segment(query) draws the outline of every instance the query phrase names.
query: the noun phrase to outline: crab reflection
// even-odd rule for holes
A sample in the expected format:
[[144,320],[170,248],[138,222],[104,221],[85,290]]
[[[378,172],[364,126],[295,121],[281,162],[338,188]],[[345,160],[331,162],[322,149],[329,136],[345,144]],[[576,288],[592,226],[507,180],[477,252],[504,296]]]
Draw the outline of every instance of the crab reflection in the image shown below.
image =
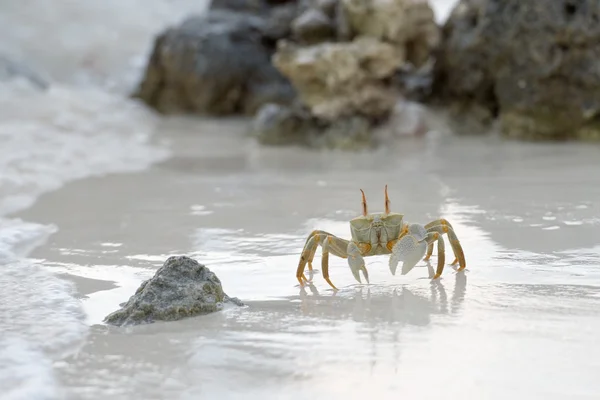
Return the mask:
[[[381,285],[358,286],[358,289],[350,288],[325,296],[321,295],[315,285],[311,282],[300,288],[301,310],[304,315],[314,317],[337,319],[348,318],[358,322],[386,322],[422,326],[429,325],[431,315],[440,314],[452,315],[459,312],[465,297],[467,280],[464,271],[457,271],[457,267],[451,266],[456,270],[453,292],[449,300],[444,283],[439,280],[432,280],[428,292],[419,288],[410,288],[406,285],[385,286]],[[430,262],[426,262],[430,280],[436,274]]]

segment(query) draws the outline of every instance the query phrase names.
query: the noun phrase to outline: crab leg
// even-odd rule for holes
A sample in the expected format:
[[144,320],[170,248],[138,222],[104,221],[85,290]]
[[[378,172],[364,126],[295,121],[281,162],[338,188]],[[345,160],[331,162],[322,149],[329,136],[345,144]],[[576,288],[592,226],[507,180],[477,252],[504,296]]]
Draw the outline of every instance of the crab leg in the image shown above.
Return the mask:
[[[450,227],[448,228],[453,229],[452,225],[446,220],[444,219],[439,219],[431,222],[425,225],[425,228],[429,231],[432,227],[440,225],[444,225]],[[433,252],[433,243],[431,243],[428,247],[426,256],[423,260],[429,260]],[[458,258],[455,257],[455,260],[450,265],[454,265],[458,262]],[[439,232],[442,233],[443,235],[443,232]]]
[[341,258],[348,258],[347,249],[350,243],[350,242],[344,239],[339,238],[332,235],[329,235],[324,242],[322,246],[322,269],[323,277],[327,282],[334,290],[338,290],[333,283],[329,280],[329,253],[337,256]]
[[[441,234],[447,234],[455,256],[455,260],[450,265],[460,264],[459,271],[466,269],[466,262],[461,244],[453,229],[452,225],[446,219],[440,219],[431,222],[424,226],[428,232],[437,232]],[[423,260],[428,260],[433,252],[433,242],[428,247],[426,256]]]
[[[325,242],[324,238],[331,237],[337,238],[343,242],[343,247],[347,246],[348,241],[344,239],[339,238],[332,234],[328,232],[321,230],[313,230],[309,235],[305,243],[305,250],[302,254],[303,256],[307,255],[306,257],[308,269],[310,272],[313,269],[312,262],[316,253],[319,243],[321,246]],[[311,238],[316,235],[317,236],[316,241],[316,245],[310,245],[310,251],[306,252],[307,246]],[[345,251],[343,256],[339,255],[339,257],[346,258]]]
[[309,270],[312,270],[312,262],[317,249],[320,244],[322,248],[322,267],[324,278],[333,288],[337,290],[329,279],[329,272],[328,268],[329,252],[339,257],[343,258],[347,257],[346,249],[348,245],[349,241],[346,240],[324,231],[314,230],[308,237],[301,255],[296,275],[300,285],[303,285],[303,280],[308,281],[304,275],[304,269],[307,263]]
[[[308,264],[309,271],[312,271],[312,262],[319,244],[320,244],[321,235],[326,236],[331,236],[331,234],[325,231],[319,230],[313,230],[308,236],[306,240],[305,245],[301,257],[301,263],[305,259]],[[311,239],[318,234],[318,236],[316,239],[311,242]],[[310,246],[308,245],[310,241]]]
[[[429,246],[433,246],[433,242],[437,240],[438,250],[438,263],[436,273],[432,279],[438,279],[441,275],[443,271],[445,264],[445,244],[441,234],[437,232],[428,232],[428,240]],[[433,240],[429,241],[430,236]]]

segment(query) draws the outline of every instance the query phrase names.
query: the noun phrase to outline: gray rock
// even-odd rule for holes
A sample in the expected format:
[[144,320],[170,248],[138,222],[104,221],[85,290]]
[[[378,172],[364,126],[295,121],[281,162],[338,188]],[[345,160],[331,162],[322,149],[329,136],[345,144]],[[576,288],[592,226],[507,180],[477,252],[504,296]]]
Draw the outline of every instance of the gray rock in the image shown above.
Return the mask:
[[205,266],[186,256],[173,256],[168,258],[162,267],[158,269],[153,278],[143,282],[136,292],[122,308],[108,315],[104,321],[109,324],[119,326],[143,324],[158,321],[174,321],[189,317],[212,313],[221,310],[226,302],[243,307],[243,302],[236,298],[231,298],[225,294],[218,277]]
[[292,22],[299,14],[299,6],[293,2],[277,6],[272,8],[266,22],[264,29],[263,29],[265,37],[271,40],[274,47],[277,40],[287,38],[292,35]]
[[309,45],[319,43],[331,39],[335,36],[335,28],[332,21],[322,10],[314,8],[310,8],[298,16],[292,23],[292,37],[300,43]]
[[253,121],[251,129],[251,134],[256,137],[260,143],[273,146],[282,145],[294,145],[309,146],[310,138],[316,135],[317,127],[315,119],[311,117],[310,113],[297,106],[293,108],[271,103],[263,106],[257,113]]
[[212,0],[210,7],[211,10],[227,10],[242,13],[261,18],[263,21],[261,29],[265,37],[273,41],[291,36],[291,24],[300,12],[300,5],[298,1],[291,0],[291,1],[245,0]]
[[321,148],[347,150],[357,150],[376,147],[377,143],[372,133],[373,124],[369,119],[359,116],[352,116],[344,117],[331,121],[322,120],[313,116],[308,109],[297,104],[290,107],[273,104],[267,104],[262,107],[257,114],[252,124],[251,133],[261,144],[273,146],[288,145],[295,145],[310,148]]
[[350,150],[373,149],[378,145],[372,131],[375,127],[375,123],[363,116],[356,115],[338,119],[324,127],[321,134],[311,139],[311,147],[345,150]]
[[286,104],[294,100],[295,92],[291,85],[271,63],[270,58],[273,51],[265,41],[265,20],[257,16],[225,10],[213,10],[202,16],[189,18],[177,27],[168,29],[156,38],[153,51],[140,86],[134,95],[162,113],[192,113],[217,116],[238,114],[251,115],[263,104],[268,102]]
[[335,17],[339,0],[314,0],[314,6],[325,13],[328,16],[332,18]]
[[564,1],[546,0],[462,0],[454,9],[443,29],[443,43],[437,56],[434,91],[437,97],[452,105],[459,116],[477,111],[481,120],[489,123],[498,115],[502,132],[508,136],[529,139],[600,139],[600,70],[597,65],[600,58],[600,2],[589,0],[568,0]]
[[400,67],[395,74],[391,81],[394,86],[398,87],[404,98],[414,101],[424,102],[430,98],[432,90],[433,78],[433,62],[429,62],[419,68],[415,68],[412,64],[408,63]]
[[214,10],[225,10],[234,11],[264,16],[269,14],[271,8],[269,2],[265,0],[211,0],[210,7],[209,9]]

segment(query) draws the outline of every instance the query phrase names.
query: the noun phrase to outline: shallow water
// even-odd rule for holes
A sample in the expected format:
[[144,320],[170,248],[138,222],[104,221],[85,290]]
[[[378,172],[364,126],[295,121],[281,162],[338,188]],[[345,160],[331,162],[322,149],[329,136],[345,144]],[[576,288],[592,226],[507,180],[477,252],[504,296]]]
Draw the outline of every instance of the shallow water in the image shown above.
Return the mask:
[[[134,85],[154,35],[162,27],[206,6],[202,1],[130,0],[95,6],[58,3],[42,12],[44,1],[13,3],[0,14],[1,52],[34,67],[52,85],[44,92],[20,80],[0,83],[0,399],[149,399],[244,398],[293,399],[342,395],[348,398],[459,398],[596,399],[600,390],[600,348],[596,334],[600,327],[600,178],[596,173],[600,152],[598,145],[513,143],[494,138],[454,137],[435,131],[422,138],[406,138],[374,153],[350,154],[259,147],[244,136],[244,121],[161,119],[123,95]],[[306,235],[317,227],[348,238],[348,220],[360,212],[360,188],[365,190],[372,212],[383,208],[383,186],[388,183],[393,209],[404,213],[407,220],[425,223],[442,215],[453,223],[465,250],[468,270],[458,273],[448,264],[440,281],[431,282],[428,262],[422,262],[406,276],[391,276],[385,256],[367,259],[371,285],[357,285],[344,261],[331,256],[330,278],[341,291],[333,292],[320,275],[320,257],[316,257],[312,287],[299,288],[294,273]],[[172,254],[190,254],[219,275],[228,294],[242,298],[247,307],[183,321],[123,329],[107,327],[101,322]],[[441,20],[452,1],[434,1]]]
[[[169,125],[172,157],[144,171],[75,182],[45,196],[19,217],[60,227],[33,255],[37,264],[74,282],[88,328],[75,353],[54,363],[55,384],[66,392],[65,398],[131,398],[134,394],[147,398],[302,398],[308,396],[361,398],[370,394],[393,399],[400,393],[411,398],[467,398],[592,399],[599,393],[600,349],[596,333],[600,327],[600,248],[597,243],[599,200],[598,177],[593,174],[600,149],[587,145],[535,145],[503,142],[493,138],[450,137],[434,133],[425,139],[408,139],[373,154],[356,155],[306,152],[298,149],[260,149],[242,136],[243,129],[233,122],[225,134],[209,121],[196,126],[201,132],[190,136],[185,123]],[[318,256],[312,286],[300,289],[294,273],[306,234],[318,227],[347,238],[348,220],[359,211],[362,187],[373,210],[379,210],[385,183],[389,185],[393,209],[405,213],[407,220],[425,222],[442,215],[452,222],[466,252],[468,269],[458,274],[448,265],[440,282],[430,282],[427,262],[422,262],[406,276],[390,276],[385,256],[368,259],[371,285],[357,285],[343,260],[331,257],[331,279],[341,290],[335,294],[320,276]],[[191,254],[219,275],[226,291],[248,303],[246,308],[179,322],[124,329],[108,328],[100,320],[116,308],[171,254]]]

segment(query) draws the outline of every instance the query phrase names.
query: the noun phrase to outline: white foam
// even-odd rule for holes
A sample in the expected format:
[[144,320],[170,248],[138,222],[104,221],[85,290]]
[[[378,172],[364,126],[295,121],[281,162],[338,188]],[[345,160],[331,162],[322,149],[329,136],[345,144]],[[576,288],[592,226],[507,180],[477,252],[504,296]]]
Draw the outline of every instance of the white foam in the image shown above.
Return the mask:
[[75,179],[115,172],[132,171],[142,169],[167,156],[166,150],[150,146],[149,141],[157,122],[156,117],[140,105],[127,99],[114,96],[99,89],[76,89],[56,85],[43,92],[13,84],[6,84],[0,86],[0,208],[0,215],[28,207],[42,193],[59,188],[64,183]]
[[60,227],[38,224],[2,216],[31,206],[42,193],[55,190],[72,180],[111,173],[141,170],[168,156],[167,150],[153,145],[149,142],[156,125],[156,118],[148,111],[130,100],[93,88],[77,88],[54,85],[46,91],[40,91],[17,82],[0,85],[0,260],[2,271],[0,275],[0,331],[3,339],[11,342],[0,344],[0,367],[2,378],[8,380],[0,385],[10,399],[55,399],[59,386],[54,382],[52,360],[62,357],[75,349],[86,333],[85,314],[78,300],[73,297],[71,284],[25,258],[31,250]]
[[0,330],[0,385],[3,399],[60,399],[60,385],[54,378],[53,362],[73,352],[85,337],[87,330],[84,311],[79,301],[73,297],[73,285],[24,257],[60,227],[39,224],[8,217],[12,213],[28,208],[44,193],[55,190],[73,180],[112,173],[142,170],[168,156],[168,151],[150,143],[159,120],[151,111],[125,96],[137,81],[155,35],[168,24],[175,23],[193,9],[201,11],[207,2],[179,0],[174,3],[163,0],[116,0],[93,3],[64,2],[50,5],[40,0],[7,3],[0,17],[0,35],[5,38],[0,45],[0,52],[37,73],[50,84],[45,91],[23,77],[0,81]]
[[202,12],[207,8],[210,0],[128,0],[72,1],[27,0],[3,2],[0,17],[0,52],[35,70],[53,81],[81,85],[101,85],[123,93],[129,92],[137,82],[141,70],[145,67],[146,59],[153,46],[154,36],[170,25],[177,23],[191,13]]
[[51,362],[38,350],[31,348],[28,341],[12,337],[0,339],[0,386],[2,389],[2,399],[7,400],[45,400],[58,399],[60,394],[54,376],[51,372]]
[[2,266],[0,277],[0,329],[2,336],[0,343],[0,385],[4,396],[10,399],[46,399],[57,398],[57,388],[52,367],[52,359],[60,358],[75,351],[77,345],[85,336],[87,327],[84,322],[84,316],[79,303],[72,295],[72,287],[68,282],[57,278],[52,274],[27,261],[15,261]]

